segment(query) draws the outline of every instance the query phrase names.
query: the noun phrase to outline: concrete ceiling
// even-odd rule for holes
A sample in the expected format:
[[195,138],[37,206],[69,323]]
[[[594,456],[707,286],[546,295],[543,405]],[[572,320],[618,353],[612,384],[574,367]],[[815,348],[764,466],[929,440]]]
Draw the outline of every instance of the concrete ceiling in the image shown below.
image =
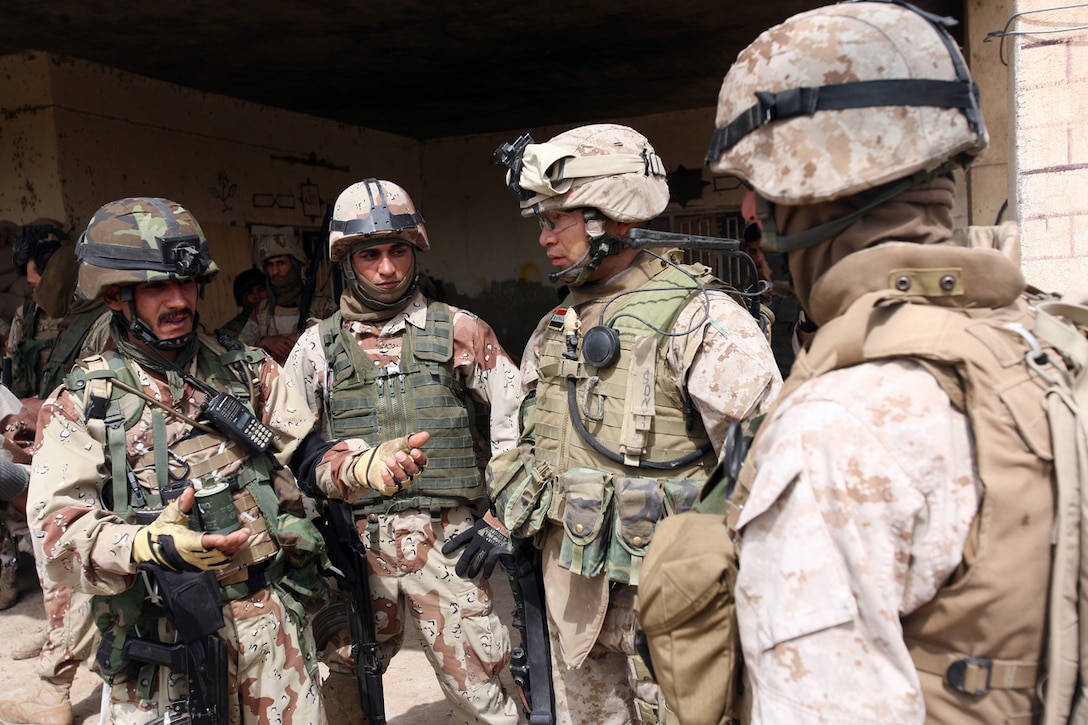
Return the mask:
[[[117,0],[0,0],[0,55],[31,49],[72,56],[172,83],[420,139],[575,123],[712,106],[723,76],[738,52],[763,30],[797,12],[825,4],[827,0],[772,0],[763,4],[728,0],[571,0],[519,3],[508,0],[312,0],[306,4],[293,0],[171,0],[167,2],[121,2]],[[917,6],[963,20],[963,0],[914,0]]]

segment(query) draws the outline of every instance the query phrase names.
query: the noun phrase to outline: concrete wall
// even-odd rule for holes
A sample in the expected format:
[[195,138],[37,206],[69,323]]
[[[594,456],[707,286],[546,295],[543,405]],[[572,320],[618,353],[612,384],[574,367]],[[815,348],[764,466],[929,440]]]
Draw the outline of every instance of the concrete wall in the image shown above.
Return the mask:
[[187,206],[205,229],[223,273],[211,284],[202,315],[211,326],[223,322],[236,312],[230,289],[235,274],[250,265],[247,233],[237,234],[249,224],[319,228],[326,203],[332,203],[343,188],[365,176],[388,176],[411,188],[420,185],[419,144],[414,140],[183,88],[86,62],[31,52],[0,58],[0,155],[8,169],[0,178],[0,218],[24,224],[44,215],[64,221],[76,236],[101,204],[125,196],[163,196]]
[[[1008,27],[1013,34],[1004,40],[1005,57],[1009,62],[1009,82],[1012,89],[1013,171],[1010,180],[1011,206],[1022,226],[1022,263],[1029,282],[1044,289],[1065,292],[1088,289],[1088,130],[1088,31],[1069,29],[1088,25],[1088,6],[1032,12],[1056,6],[1047,0],[1019,0],[1011,4],[1014,13],[1019,14]],[[1002,22],[993,29],[998,30],[1006,24]]]
[[[10,158],[9,172],[0,177],[0,218],[23,224],[45,215],[61,220],[77,235],[101,203],[134,195],[164,196],[186,205],[203,225],[222,273],[210,286],[201,313],[211,328],[236,312],[230,291],[234,276],[250,264],[245,228],[253,224],[318,229],[322,211],[347,185],[367,176],[391,179],[406,187],[425,215],[433,249],[420,259],[423,270],[438,281],[450,301],[466,305],[491,322],[515,355],[539,317],[557,302],[556,290],[546,280],[547,262],[537,242],[537,222],[521,218],[515,198],[504,187],[503,170],[493,164],[493,150],[528,130],[540,142],[576,124],[439,140],[426,143],[179,87],[82,61],[36,53],[0,57],[0,158]],[[670,172],[683,165],[702,199],[670,204],[667,215],[739,209],[740,193],[736,179],[715,180],[701,165],[713,128],[713,107],[698,111],[614,120],[635,126],[653,141]],[[308,191],[314,204],[303,203]]]

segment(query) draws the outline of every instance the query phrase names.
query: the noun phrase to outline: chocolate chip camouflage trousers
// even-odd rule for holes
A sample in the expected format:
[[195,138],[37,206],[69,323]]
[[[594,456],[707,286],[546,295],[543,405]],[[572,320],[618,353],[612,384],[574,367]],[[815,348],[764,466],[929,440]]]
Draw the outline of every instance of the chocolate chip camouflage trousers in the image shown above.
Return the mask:
[[[382,646],[385,666],[402,646],[407,622],[411,621],[421,640],[423,650],[454,713],[454,722],[510,725],[519,722],[519,709],[498,678],[508,664],[510,644],[507,629],[492,611],[492,590],[487,580],[457,577],[454,570],[461,549],[448,558],[440,552],[446,540],[472,527],[474,518],[468,505],[442,509],[439,519],[433,520],[430,513],[414,509],[394,514],[376,516],[368,530],[365,518],[357,521],[361,538],[367,546],[377,637]],[[340,659],[348,655],[349,638],[345,629],[334,638]],[[396,698],[395,683],[385,682],[386,699]],[[343,663],[330,662],[331,669],[343,671]]]
[[[229,721],[232,725],[269,725],[275,723],[290,723],[294,725],[317,725],[324,722],[316,668],[303,652],[315,652],[310,629],[296,626],[277,595],[268,586],[252,595],[226,603],[223,609],[226,623],[217,633],[227,642]],[[140,699],[136,691],[137,681],[116,683],[111,687],[109,707],[113,725],[142,725],[159,716],[170,701],[184,697],[185,687],[184,674],[171,673],[165,668],[159,668],[156,698],[149,700]],[[174,641],[174,632],[165,619],[160,622],[159,638],[163,641]]]
[[98,632],[94,619],[93,596],[56,583],[44,575],[43,569],[39,567],[37,571],[43,594],[43,603],[48,622],[47,637],[38,660],[37,673],[41,678],[54,678],[66,665],[91,659],[94,655]]
[[636,610],[636,586],[614,584],[611,589],[607,613],[599,636],[582,665],[573,669],[557,659],[560,649],[556,628],[549,611],[549,631],[551,643],[553,688],[555,696],[556,725],[632,725],[657,722],[658,688],[636,654],[635,637],[638,626]]

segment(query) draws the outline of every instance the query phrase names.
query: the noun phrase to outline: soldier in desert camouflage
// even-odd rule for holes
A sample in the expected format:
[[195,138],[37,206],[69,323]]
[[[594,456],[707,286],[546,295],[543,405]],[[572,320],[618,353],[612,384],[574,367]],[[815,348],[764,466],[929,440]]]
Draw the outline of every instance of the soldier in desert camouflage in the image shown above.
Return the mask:
[[758,430],[734,495],[740,539],[736,605],[746,676],[747,719],[754,723],[1042,722],[1041,683],[1059,672],[1044,673],[1051,547],[1055,545],[1055,495],[1059,439],[1048,422],[1048,382],[1066,376],[1064,358],[1050,347],[1018,266],[995,250],[961,248],[953,238],[954,167],[970,165],[989,143],[974,83],[944,19],[898,1],[836,4],[801,13],[764,32],[741,53],[723,81],[708,165],[717,173],[740,175],[760,196],[765,247],[786,254],[793,285],[806,314],[819,327],[800,353],[778,403]]
[[253,318],[244,325],[238,335],[239,342],[267,350],[278,363],[283,363],[303,328],[312,320],[321,320],[336,309],[335,301],[322,290],[307,287],[306,283],[311,264],[294,229],[283,227],[256,235],[254,250],[254,260],[258,268],[267,276],[268,297],[257,306]]
[[304,332],[289,357],[287,369],[298,373],[294,385],[306,391],[309,405],[329,436],[361,436],[371,441],[424,428],[431,433],[428,470],[416,484],[388,496],[368,495],[354,506],[358,529],[369,550],[370,582],[379,642],[383,643],[386,664],[401,646],[408,623],[414,627],[458,723],[517,723],[517,706],[498,679],[509,658],[509,633],[492,610],[492,590],[482,572],[489,575],[506,536],[484,505],[484,485],[472,443],[472,400],[489,410],[490,454],[498,454],[515,446],[521,392],[517,367],[500,345],[491,327],[472,313],[423,296],[418,287],[419,263],[416,256],[430,247],[424,220],[405,190],[393,182],[369,178],[346,188],[337,199],[330,228],[330,260],[341,265],[347,282],[338,313]]
[[[627,126],[600,124],[571,129],[542,144],[528,143],[509,164],[508,185],[521,201],[522,216],[537,217],[540,242],[554,270],[551,279],[571,287],[566,301],[541,321],[527,344],[522,364],[523,382],[529,394],[524,434],[535,441],[535,451],[527,443],[518,462],[510,455],[492,463],[496,481],[511,481],[511,486],[490,492],[511,531],[541,541],[557,722],[563,725],[665,723],[670,716],[634,647],[638,569],[659,519],[691,506],[718,459],[729,423],[756,415],[774,396],[782,381],[766,337],[753,318],[705,270],[681,264],[678,249],[661,254],[634,249],[625,241],[631,229],[648,225],[670,202],[664,165],[645,136]],[[509,472],[510,465],[533,469],[529,477]]]
[[[81,362],[43,407],[27,505],[36,554],[47,577],[94,596],[103,638],[96,660],[109,690],[109,716],[114,723],[137,725],[162,715],[167,704],[183,693],[184,683],[165,669],[126,660],[122,645],[128,636],[174,643],[178,637],[146,592],[136,567],[146,561],[174,571],[215,571],[226,624],[218,632],[228,646],[229,722],[321,722],[316,656],[303,608],[307,597],[322,598],[325,587],[318,570],[323,542],[311,523],[283,509],[270,479],[287,465],[308,490],[351,501],[374,487],[384,490],[409,483],[423,469],[426,433],[381,445],[375,455],[363,440],[327,441],[317,433],[301,392],[292,387],[274,361],[255,349],[226,350],[196,331],[198,289],[218,272],[198,223],[186,209],[166,199],[131,198],[109,203],[96,212],[78,246],[80,292],[88,299],[102,299],[112,312],[111,349]],[[268,429],[269,446],[263,454],[255,441],[209,424],[200,407],[209,396],[197,382],[228,393]],[[213,481],[227,482],[240,528],[230,533],[204,533],[187,527],[195,491]],[[178,483],[186,488],[168,503],[164,494]]]

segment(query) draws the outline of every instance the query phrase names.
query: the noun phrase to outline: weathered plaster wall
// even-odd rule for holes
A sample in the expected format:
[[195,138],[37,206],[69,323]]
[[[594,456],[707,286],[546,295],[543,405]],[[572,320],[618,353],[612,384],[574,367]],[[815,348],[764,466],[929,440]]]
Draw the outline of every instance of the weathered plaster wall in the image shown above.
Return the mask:
[[33,52],[0,58],[0,148],[9,156],[8,171],[0,177],[0,216],[22,224],[44,215],[63,220],[76,236],[99,206],[113,199],[139,195],[169,197],[189,208],[204,228],[223,273],[210,286],[204,308],[204,321],[214,327],[237,312],[230,290],[235,274],[251,264],[247,238],[228,229],[255,224],[317,229],[325,209],[347,185],[370,174],[398,179],[408,186],[419,186],[419,145],[413,140],[184,88],[86,62]]
[[27,58],[23,56],[0,56],[0,168],[0,218],[19,224],[28,223],[40,217],[63,219],[62,184],[58,163],[55,118],[48,62],[43,54]]

